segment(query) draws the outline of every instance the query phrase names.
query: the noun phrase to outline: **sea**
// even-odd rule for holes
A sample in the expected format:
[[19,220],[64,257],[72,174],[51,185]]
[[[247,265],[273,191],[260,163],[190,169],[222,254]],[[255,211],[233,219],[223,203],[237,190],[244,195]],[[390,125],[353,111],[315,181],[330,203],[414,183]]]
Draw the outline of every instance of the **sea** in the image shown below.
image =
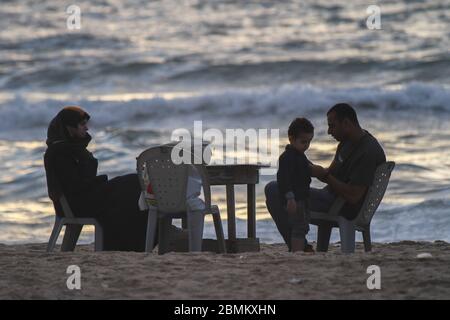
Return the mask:
[[[47,125],[60,109],[67,105],[79,105],[90,114],[89,131],[93,138],[90,149],[99,160],[99,174],[106,174],[111,178],[136,171],[136,157],[147,148],[172,141],[175,130],[184,129],[192,132],[195,122],[201,122],[203,130],[213,129],[225,135],[227,129],[278,130],[278,138],[270,138],[281,153],[287,143],[287,128],[294,117],[307,117],[315,127],[315,135],[306,156],[313,162],[327,167],[331,162],[338,143],[327,133],[326,113],[335,103],[346,102],[356,109],[361,126],[375,136],[384,148],[388,160],[396,162],[385,196],[372,221],[372,237],[375,242],[450,240],[450,0],[347,1],[343,0],[173,0],[155,1],[133,0],[2,0],[0,4],[0,171],[0,243],[10,244],[47,242],[54,222],[54,209],[48,197],[43,163]],[[273,174],[261,174],[256,189],[257,235],[262,243],[283,242],[265,206],[264,186],[277,177]],[[247,198],[245,186],[236,186],[237,237],[246,237]],[[226,234],[227,227],[225,187],[213,187],[213,203],[219,204]],[[80,241],[87,244],[93,240],[93,228],[85,228]],[[206,218],[205,237],[215,237],[211,218]],[[276,170],[277,152],[267,158]],[[243,152],[229,152],[226,157],[246,157]],[[307,239],[315,240],[317,230],[313,227]],[[340,241],[336,229],[332,235],[332,242]],[[324,186],[319,182],[313,181],[312,187]]]

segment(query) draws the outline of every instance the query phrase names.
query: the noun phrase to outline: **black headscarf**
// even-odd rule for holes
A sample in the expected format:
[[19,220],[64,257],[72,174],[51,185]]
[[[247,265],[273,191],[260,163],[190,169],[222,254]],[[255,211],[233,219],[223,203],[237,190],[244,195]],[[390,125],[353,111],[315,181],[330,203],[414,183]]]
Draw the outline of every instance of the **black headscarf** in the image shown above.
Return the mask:
[[51,121],[47,131],[47,138],[46,143],[48,147],[49,147],[57,143],[70,143],[81,144],[87,146],[91,139],[89,134],[83,139],[78,139],[71,137],[66,127],[68,126],[76,128],[81,121],[85,120],[89,120],[90,118],[89,114],[79,107],[74,106],[70,106],[62,109]]
[[88,134],[83,138],[75,138],[70,135],[66,127],[68,126],[75,127],[84,120],[89,120],[90,118],[89,114],[79,107],[74,106],[70,106],[62,109],[52,120],[49,125],[47,132],[47,138],[46,143],[48,147],[44,156],[44,162],[47,179],[48,193],[50,198],[55,201],[61,196],[62,192],[61,187],[54,170],[54,159],[55,152],[72,153],[77,153],[86,148],[91,140],[91,136]]

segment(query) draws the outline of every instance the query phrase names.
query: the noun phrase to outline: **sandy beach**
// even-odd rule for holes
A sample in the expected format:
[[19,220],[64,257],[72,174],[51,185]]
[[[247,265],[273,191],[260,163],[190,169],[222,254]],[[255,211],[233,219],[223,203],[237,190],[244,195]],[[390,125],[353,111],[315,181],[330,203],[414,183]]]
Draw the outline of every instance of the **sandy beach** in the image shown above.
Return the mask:
[[[357,253],[350,255],[342,255],[337,244],[331,245],[329,252],[310,255],[288,253],[283,244],[262,244],[260,252],[229,254],[222,255],[208,252],[196,253],[173,252],[160,256],[156,253],[101,252],[95,253],[92,245],[79,245],[75,252],[67,253],[56,252],[45,253],[46,244],[0,245],[0,299],[234,299],[238,300],[253,299],[273,299],[277,300],[300,299],[450,299],[450,244],[442,241],[428,242],[403,241],[389,244],[375,244],[372,253],[364,253],[361,243],[357,244]],[[66,272],[69,265],[78,265],[81,271],[81,290],[68,290],[66,283],[69,276]],[[378,265],[381,271],[381,289],[368,290],[366,283],[368,278],[367,269],[369,265]],[[432,257],[418,258],[420,253],[429,253]]]

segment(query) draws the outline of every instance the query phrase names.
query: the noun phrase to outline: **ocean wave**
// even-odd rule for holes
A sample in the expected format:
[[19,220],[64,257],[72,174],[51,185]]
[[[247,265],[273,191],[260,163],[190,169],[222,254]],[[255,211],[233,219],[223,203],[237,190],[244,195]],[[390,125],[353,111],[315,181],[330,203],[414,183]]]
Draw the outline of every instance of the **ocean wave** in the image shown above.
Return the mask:
[[[179,4],[173,1],[144,2],[140,1],[125,4],[112,0],[92,0],[87,11],[83,9],[83,29],[70,31],[65,28],[64,13],[65,6],[55,5],[53,1],[42,1],[38,4],[14,0],[0,14],[0,28],[8,30],[0,39],[0,89],[13,90],[66,90],[73,85],[80,91],[115,89],[122,91],[135,90],[143,91],[150,87],[158,86],[164,89],[202,87],[238,87],[303,82],[320,85],[355,86],[363,83],[379,85],[408,83],[412,81],[448,83],[448,18],[444,13],[449,5],[438,1],[402,1],[398,4],[389,3],[383,4],[382,32],[372,32],[366,28],[366,3],[362,1],[312,1],[288,0],[275,3],[270,1],[185,1]],[[428,26],[426,37],[421,31],[424,25]]]
[[132,77],[148,72],[149,69],[159,65],[159,62],[146,61],[136,62],[109,62],[107,61],[93,65],[81,58],[76,60],[67,59],[67,64],[63,64],[47,68],[31,68],[25,72],[21,72],[7,77],[4,81],[4,87],[10,89],[19,89],[27,86],[54,87],[64,87],[68,84],[74,81],[83,83],[87,86],[95,80],[105,82],[104,77],[117,76],[126,74],[127,76]]
[[58,34],[22,40],[12,41],[3,41],[0,44],[0,50],[32,50],[33,52],[46,51],[51,51],[60,49],[69,50],[73,50],[102,48],[116,49],[129,45],[129,41],[125,39],[121,39],[114,37],[101,37],[86,33],[66,33],[64,34]]
[[405,206],[401,206],[389,209],[381,210],[379,214],[384,216],[388,216],[393,217],[403,213],[419,212],[425,210],[433,211],[436,210],[444,210],[450,208],[450,199],[430,199],[414,204]]
[[[312,83],[327,83],[343,85],[343,76],[349,86],[358,85],[363,74],[365,81],[376,81],[380,78],[381,83],[406,83],[417,81],[436,83],[448,82],[448,75],[445,71],[450,61],[448,55],[442,54],[431,55],[420,59],[404,59],[400,61],[391,56],[381,56],[377,58],[368,56],[352,57],[337,59],[296,59],[296,50],[322,51],[321,45],[313,42],[301,40],[282,41],[275,46],[274,54],[281,50],[288,55],[274,61],[257,58],[253,50],[245,47],[238,50],[234,59],[220,63],[214,62],[209,58],[196,53],[163,57],[149,56],[128,57],[127,49],[120,49],[124,44],[122,40],[96,37],[86,34],[74,38],[63,36],[48,37],[45,41],[35,40],[22,44],[28,51],[15,50],[20,54],[5,55],[0,61],[5,74],[0,78],[0,87],[9,90],[41,88],[52,88],[65,89],[73,83],[86,90],[93,88],[104,88],[109,85],[116,86],[120,83],[120,88],[141,89],[154,85],[161,85],[167,87],[178,85],[189,87],[196,86],[209,86],[213,84],[226,85],[232,87],[267,85],[274,82],[287,84],[308,80]],[[104,47],[101,59],[88,50],[92,46],[100,46]],[[67,51],[73,49],[74,55],[68,54],[61,56],[53,54],[61,48]],[[0,44],[0,49],[8,49],[12,44]],[[248,55],[252,58],[248,62],[239,57]],[[112,56],[107,53],[114,50],[122,52]],[[417,44],[425,50],[429,43]],[[33,55],[28,53],[33,49]]]
[[450,89],[444,86],[419,83],[413,83],[398,89],[366,88],[335,89],[297,85],[287,85],[262,89],[242,90],[230,90],[222,92],[195,95],[179,98],[171,98],[156,95],[152,98],[134,99],[123,101],[118,94],[118,101],[105,101],[86,98],[82,99],[44,99],[34,103],[18,93],[10,100],[0,105],[0,116],[3,120],[2,130],[8,130],[12,128],[22,128],[45,127],[62,106],[73,104],[81,105],[92,115],[92,119],[100,127],[117,124],[147,122],[157,124],[164,124],[163,120],[169,120],[173,121],[177,118],[183,121],[190,119],[232,119],[237,116],[241,119],[252,119],[267,118],[268,113],[273,117],[289,114],[299,114],[323,112],[338,102],[349,102],[361,111],[368,110],[391,111],[438,112],[448,113],[450,109]]
[[[223,81],[236,81],[236,79],[248,79],[251,81],[262,76],[272,76],[278,78],[282,76],[284,81],[293,80],[297,80],[312,75],[334,76],[338,75],[342,79],[342,74],[349,73],[358,73],[366,71],[370,71],[375,67],[380,70],[392,70],[397,68],[391,61],[378,60],[365,57],[334,60],[294,59],[289,59],[278,61],[266,61],[250,63],[242,63],[214,64],[204,65],[194,70],[189,70],[185,72],[179,72],[167,78],[170,80],[185,80],[192,79],[199,80],[220,79]],[[318,45],[307,41],[287,41],[279,44],[279,47],[286,49],[297,49],[300,47],[318,47]],[[414,61],[415,67],[417,67],[422,63],[419,61]],[[398,68],[402,69],[403,65]],[[314,48],[319,50],[321,48]]]
[[[418,171],[432,171],[431,169],[425,166],[418,165],[410,163],[397,163],[396,165],[396,169],[397,171],[401,170],[417,172]],[[401,140],[404,141],[404,138],[400,137]]]
[[[236,55],[236,61],[221,64],[211,63],[203,60],[192,68],[181,68],[177,66],[163,78],[158,79],[158,83],[169,86],[173,84],[189,86],[206,86],[215,84],[219,86],[242,87],[266,85],[274,83],[285,84],[301,82],[317,85],[326,85],[348,87],[373,84],[378,85],[398,84],[400,85],[413,82],[449,83],[446,70],[449,63],[449,57],[441,54],[420,59],[404,59],[400,61],[391,54],[381,55],[377,57],[366,56],[341,58],[337,59],[323,57],[316,59],[297,59],[297,51],[305,49],[307,51],[322,51],[319,44],[302,41],[288,41],[277,44],[278,49],[274,49],[274,56],[279,52],[286,56],[275,61],[261,61],[248,48],[248,54],[244,53],[247,48],[242,49]],[[244,55],[243,61],[239,56]],[[419,48],[423,44],[417,44]],[[244,58],[249,54],[250,58]]]
[[449,235],[450,215],[448,215],[450,204],[450,199],[429,199],[414,205],[404,206],[386,210],[380,210],[374,217],[372,225],[373,234],[373,238],[379,241],[394,241],[403,239],[426,240],[434,240],[438,239],[448,241]]

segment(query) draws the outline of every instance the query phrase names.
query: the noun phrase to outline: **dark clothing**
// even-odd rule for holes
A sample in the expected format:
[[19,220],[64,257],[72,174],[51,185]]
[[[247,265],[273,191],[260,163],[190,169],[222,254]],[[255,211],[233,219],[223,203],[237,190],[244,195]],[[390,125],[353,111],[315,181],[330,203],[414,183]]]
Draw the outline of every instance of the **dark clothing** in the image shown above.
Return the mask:
[[129,174],[116,177],[108,181],[106,185],[106,201],[103,205],[105,209],[104,213],[104,217],[99,219],[104,226],[104,232],[105,236],[104,243],[106,246],[106,250],[127,251],[145,251],[145,244],[147,228],[148,213],[140,211],[138,204],[141,188],[138,179],[137,174]]
[[[297,212],[293,215],[288,214],[289,230],[288,238],[292,237],[304,239],[309,230],[309,212],[306,204],[309,196],[311,177],[311,172],[308,159],[303,153],[296,150],[292,145],[288,144],[279,158],[279,165],[277,175],[277,179],[279,191],[279,196],[281,207],[285,208],[288,199],[294,199],[297,203]],[[288,246],[290,247],[290,242]]]
[[[336,152],[335,158],[337,165],[331,174],[339,180],[352,185],[357,185],[370,186],[373,181],[375,171],[378,166],[386,161],[385,155],[383,150],[376,139],[368,133],[354,146],[347,142],[340,143]],[[267,184],[265,188],[266,203],[268,210],[276,224],[277,228],[290,249],[291,228],[287,210],[280,203],[279,188],[276,181],[272,181]],[[331,192],[331,188],[328,186],[323,189],[310,189],[308,205],[310,211],[324,212],[328,212],[337,196]],[[355,218],[363,202],[352,208],[347,204],[340,213],[344,217],[351,220]]]
[[[334,160],[336,165],[330,173],[340,181],[355,186],[364,186],[369,187],[373,182],[375,172],[377,167],[386,161],[385,153],[378,142],[369,132],[365,131],[365,134],[355,145],[348,141],[342,142],[338,145]],[[339,214],[352,221],[357,215],[364,201],[364,196],[360,202],[355,205],[346,203]]]
[[293,216],[288,213],[288,218],[290,229],[290,237],[292,238],[303,239],[308,233],[310,229],[309,226],[310,218],[310,214],[308,208],[307,203],[303,201],[297,201],[296,206],[297,204],[297,210]]
[[[44,156],[44,161],[47,177],[47,183],[50,198],[54,201],[58,201],[63,192],[71,208],[75,215],[80,217],[95,216],[97,215],[106,196],[105,189],[108,179],[106,175],[97,176],[98,161],[93,156],[86,148],[84,144],[73,142],[58,141],[49,145]],[[62,214],[58,206],[56,209],[58,215]],[[91,137],[87,139],[87,144]]]
[[68,133],[60,117],[56,116],[49,125],[47,136],[47,149],[44,156],[44,161],[47,179],[48,194],[54,204],[56,214],[63,215],[59,201],[60,196],[64,194],[75,216],[80,217],[96,217],[103,228],[104,234],[104,250],[120,250],[143,251],[145,247],[145,240],[147,215],[139,211],[138,204],[140,189],[137,175],[129,175],[113,179],[109,181],[106,175],[97,175],[98,160],[86,149],[91,139],[89,135],[83,139],[73,139]]
[[[295,234],[295,230],[292,230],[292,222],[285,207],[282,206],[279,199],[279,189],[278,185],[276,181],[271,181],[266,185],[264,190],[266,198],[266,204],[267,208],[275,223],[277,228],[282,236],[290,251],[291,249],[291,241],[292,233]],[[317,189],[311,188],[309,202],[305,205],[307,205],[308,210],[315,211],[324,203],[328,204],[329,202],[331,204],[334,199],[330,200],[315,196],[322,191]],[[309,212],[307,212],[306,218],[309,219]],[[307,233],[309,230],[309,224],[306,230]]]
[[309,192],[311,180],[311,171],[309,165],[310,163],[304,153],[298,151],[292,146],[289,143],[279,158],[279,166],[277,174],[277,179],[279,190],[280,200],[283,205],[286,205],[287,199],[293,198],[297,201],[306,201],[309,195]]

